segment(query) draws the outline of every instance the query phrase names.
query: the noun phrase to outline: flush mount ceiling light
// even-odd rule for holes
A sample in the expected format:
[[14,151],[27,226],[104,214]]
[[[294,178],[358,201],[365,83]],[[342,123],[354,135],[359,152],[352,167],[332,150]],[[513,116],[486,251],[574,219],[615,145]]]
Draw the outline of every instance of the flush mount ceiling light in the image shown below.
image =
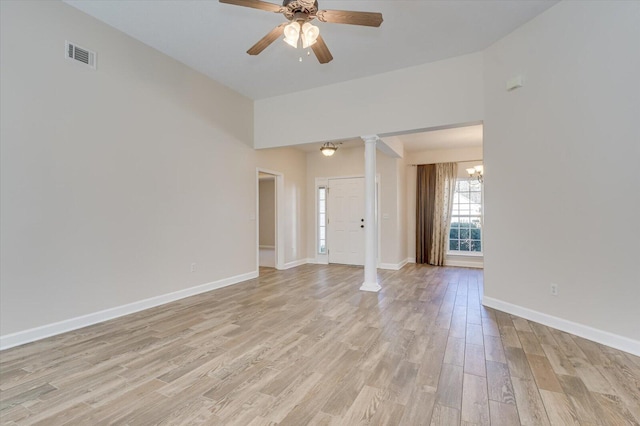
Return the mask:
[[483,181],[483,165],[478,165],[471,168],[467,168],[466,170],[470,177],[471,178],[476,178],[481,184]]
[[289,22],[281,24],[270,32],[246,52],[251,55],[256,55],[260,53],[282,35],[286,43],[296,49],[300,44],[302,48],[311,48],[321,64],[329,63],[333,58],[327,46],[319,33],[319,28],[310,23],[314,18],[322,22],[357,25],[375,27],[379,27],[383,20],[382,13],[338,10],[319,10],[317,0],[283,0],[282,6],[272,3],[259,0],[218,0],[223,3],[253,8],[278,13],[282,13]]
[[327,142],[323,144],[323,145],[320,149],[320,150],[324,156],[331,156],[335,153],[338,148],[336,145],[330,142]]

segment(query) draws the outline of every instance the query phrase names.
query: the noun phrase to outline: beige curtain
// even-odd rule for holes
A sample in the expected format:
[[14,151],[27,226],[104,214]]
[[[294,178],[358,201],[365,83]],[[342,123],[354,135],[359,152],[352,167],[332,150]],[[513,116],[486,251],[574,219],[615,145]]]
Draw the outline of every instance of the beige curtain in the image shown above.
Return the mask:
[[450,225],[451,213],[457,175],[457,163],[442,163],[440,164],[422,165],[418,166],[417,177],[416,222],[416,263],[426,263],[438,266],[444,265],[447,248],[446,247]]
[[457,175],[457,163],[442,163],[435,165],[435,172],[436,178],[435,187],[434,217],[430,264],[439,266],[444,265],[445,257],[447,249],[446,245],[448,240],[452,208]]

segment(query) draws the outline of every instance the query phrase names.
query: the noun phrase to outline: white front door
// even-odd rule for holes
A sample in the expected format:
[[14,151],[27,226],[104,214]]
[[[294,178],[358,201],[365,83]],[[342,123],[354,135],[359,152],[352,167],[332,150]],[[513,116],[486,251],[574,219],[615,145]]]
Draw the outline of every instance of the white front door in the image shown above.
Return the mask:
[[327,244],[329,252],[329,263],[334,263],[356,265],[364,265],[365,253],[364,210],[364,178],[346,178],[342,179],[329,179],[328,205]]

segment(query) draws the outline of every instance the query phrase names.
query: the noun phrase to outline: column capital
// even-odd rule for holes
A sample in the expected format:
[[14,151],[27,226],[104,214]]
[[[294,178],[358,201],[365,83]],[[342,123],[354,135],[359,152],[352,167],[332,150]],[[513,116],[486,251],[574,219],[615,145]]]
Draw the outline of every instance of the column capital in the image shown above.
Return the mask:
[[378,135],[364,135],[366,136],[361,136],[361,139],[366,143],[376,143],[379,139]]

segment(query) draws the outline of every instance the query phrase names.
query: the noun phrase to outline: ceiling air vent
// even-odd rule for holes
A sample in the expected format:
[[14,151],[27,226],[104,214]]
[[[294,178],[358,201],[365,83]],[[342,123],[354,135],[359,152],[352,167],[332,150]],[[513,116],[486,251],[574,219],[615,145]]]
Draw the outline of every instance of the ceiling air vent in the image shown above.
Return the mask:
[[70,59],[80,62],[92,68],[92,69],[96,69],[96,53],[87,49],[81,47],[73,43],[66,41],[65,44],[65,56]]

